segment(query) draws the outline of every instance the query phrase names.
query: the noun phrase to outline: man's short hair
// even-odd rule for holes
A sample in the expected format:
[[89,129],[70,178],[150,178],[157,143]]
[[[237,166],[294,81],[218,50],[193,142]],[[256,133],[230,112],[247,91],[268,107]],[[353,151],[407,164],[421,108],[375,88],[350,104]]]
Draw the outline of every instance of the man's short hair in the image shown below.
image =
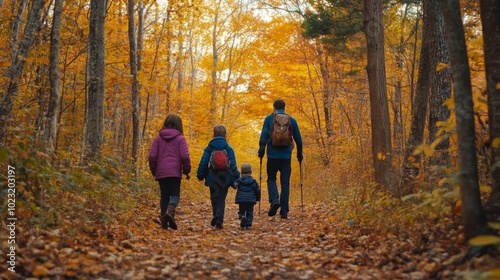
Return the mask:
[[226,128],[225,126],[221,124],[216,124],[218,125],[215,125],[213,130],[214,136],[214,137],[223,136],[221,137],[226,137]]
[[284,100],[280,99],[276,99],[278,100],[275,100],[273,106],[276,110],[280,110],[285,109],[285,104]]

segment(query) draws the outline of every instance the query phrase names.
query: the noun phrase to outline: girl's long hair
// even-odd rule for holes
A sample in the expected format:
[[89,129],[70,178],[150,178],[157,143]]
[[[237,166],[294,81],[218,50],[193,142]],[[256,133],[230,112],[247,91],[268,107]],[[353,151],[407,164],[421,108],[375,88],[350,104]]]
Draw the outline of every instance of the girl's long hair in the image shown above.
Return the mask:
[[176,114],[169,114],[166,118],[164,122],[163,128],[172,128],[178,130],[182,135],[183,133],[183,129],[182,120],[180,116]]

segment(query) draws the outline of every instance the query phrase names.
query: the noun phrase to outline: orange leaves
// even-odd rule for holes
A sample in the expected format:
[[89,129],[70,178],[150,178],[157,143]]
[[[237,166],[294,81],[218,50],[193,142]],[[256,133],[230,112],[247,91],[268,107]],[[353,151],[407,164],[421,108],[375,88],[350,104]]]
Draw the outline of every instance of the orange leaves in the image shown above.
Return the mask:
[[496,138],[492,141],[491,145],[493,148],[497,148],[500,147],[500,138]]
[[441,62],[436,66],[436,71],[438,71],[438,72],[442,70],[447,68],[448,66],[448,64]]
[[41,265],[37,265],[32,273],[33,276],[35,277],[39,277],[48,276],[50,273],[48,269],[45,266]]
[[[100,226],[92,233],[77,232],[69,236],[61,230],[41,231],[37,237],[30,238],[26,246],[20,249],[24,260],[18,264],[26,269],[23,276],[44,278],[72,277],[81,279],[106,278],[181,278],[198,279],[211,278],[234,279],[359,279],[370,278],[379,279],[447,277],[460,268],[453,261],[460,252],[461,245],[456,242],[457,230],[450,232],[450,226],[443,222],[430,228],[424,225],[404,229],[399,235],[387,233],[359,222],[359,217],[353,217],[356,222],[350,223],[334,210],[338,205],[321,203],[313,204],[305,203],[304,213],[296,202],[291,204],[288,220],[267,216],[267,204],[263,203],[261,216],[256,210],[252,230],[241,230],[237,216],[238,207],[233,202],[231,193],[227,200],[224,230],[217,230],[210,226],[211,212],[208,198],[181,202],[176,218],[179,227],[177,231],[161,229],[160,225],[151,221],[157,215],[158,209],[155,203],[141,210],[140,215],[119,215],[134,217],[123,227],[124,219],[119,217],[105,228]],[[490,258],[480,260],[488,265],[485,269],[490,269],[497,261]]]
[[500,237],[495,235],[482,235],[471,239],[469,242],[472,245],[478,246],[495,245],[499,247],[500,247]]

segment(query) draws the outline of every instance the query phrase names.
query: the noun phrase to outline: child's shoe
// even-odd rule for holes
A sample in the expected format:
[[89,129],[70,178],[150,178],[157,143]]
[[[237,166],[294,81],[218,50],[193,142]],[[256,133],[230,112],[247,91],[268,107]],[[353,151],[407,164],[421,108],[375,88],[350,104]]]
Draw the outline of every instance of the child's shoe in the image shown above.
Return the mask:
[[241,220],[240,224],[241,228],[245,228],[247,223],[247,219],[246,216],[243,216],[241,219]]
[[164,229],[168,229],[168,222],[166,216],[166,214],[162,215],[161,214],[160,219],[161,227]]

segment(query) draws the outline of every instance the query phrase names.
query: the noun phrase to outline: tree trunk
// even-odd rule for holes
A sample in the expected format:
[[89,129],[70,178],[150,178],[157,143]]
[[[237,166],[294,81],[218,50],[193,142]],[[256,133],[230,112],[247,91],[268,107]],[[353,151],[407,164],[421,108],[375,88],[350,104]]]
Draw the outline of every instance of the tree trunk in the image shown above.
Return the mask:
[[4,141],[6,137],[6,132],[8,124],[8,120],[10,119],[13,106],[12,98],[18,93],[18,87],[21,82],[22,77],[26,60],[28,56],[34,35],[37,28],[42,10],[44,6],[44,0],[33,0],[32,7],[28,15],[27,23],[24,30],[22,38],[18,46],[13,49],[13,57],[11,64],[7,70],[7,85],[5,91],[1,93],[0,108],[0,142]]
[[167,76],[168,78],[166,86],[166,112],[168,113],[172,112],[172,106],[171,102],[172,94],[172,85],[173,79],[172,62],[171,64],[172,58],[172,44],[171,42],[173,37],[172,33],[171,10],[173,9],[171,1],[168,1],[167,8],[166,25],[167,41],[166,48],[167,52],[166,57],[167,61],[166,70]]
[[217,74],[218,60],[217,37],[217,31],[218,17],[221,4],[221,1],[219,1],[215,10],[212,35],[212,64],[211,77],[212,81],[211,88],[210,114],[210,119],[211,125],[215,125],[217,121],[217,109],[216,111],[217,105]]
[[[451,97],[451,69],[447,67],[438,71],[436,68],[439,63],[443,63],[448,64],[449,60],[448,49],[444,27],[444,21],[438,0],[427,0],[430,1],[429,17],[432,28],[431,31],[429,50],[430,67],[431,85],[429,119],[429,139],[428,143],[433,143],[437,138],[438,124],[447,121],[450,116],[450,110],[442,104]],[[443,137],[435,148],[436,152],[430,161],[436,164],[445,166],[449,165],[449,145],[450,147],[449,137]]]
[[500,47],[500,2],[497,0],[480,0],[481,10],[481,18],[483,30],[484,46],[488,105],[489,135],[491,146],[491,159],[492,191],[485,205],[485,210],[489,220],[500,221],[500,145],[498,141],[500,141]]
[[485,217],[481,207],[478,177],[476,148],[475,143],[474,113],[473,106],[470,73],[463,27],[461,18],[459,0],[440,0],[440,5],[443,13],[448,41],[451,68],[454,84],[456,123],[457,128],[458,146],[458,153],[459,181],[462,204],[462,210],[464,222],[464,229],[466,241],[475,236],[485,227]]
[[[396,155],[403,155],[404,137],[402,103],[403,88],[402,83],[402,75],[396,75],[396,81],[394,97],[392,104],[392,109],[394,117],[393,126],[393,142],[395,145],[393,149]],[[396,52],[395,57],[397,68],[399,73],[403,73],[405,51],[407,44],[405,38],[405,32],[403,28],[401,31],[399,44],[396,47]],[[406,5],[402,19],[401,26],[405,26],[408,15],[408,11],[411,5]]]
[[[132,78],[131,92],[133,133],[132,134],[132,157],[134,165],[137,166],[139,145],[140,145],[140,106],[138,93],[139,89],[137,74],[138,63],[137,50],[137,45],[135,33],[135,23],[134,16],[135,4],[134,0],[128,0],[128,32],[130,49],[129,53],[130,57],[130,70]],[[137,170],[136,171],[137,176]]]
[[[143,139],[145,136],[148,118],[150,109],[150,103],[151,105],[151,114],[154,118],[157,114],[158,102],[158,91],[155,89],[151,98],[151,91],[147,91],[146,103],[145,108],[145,116],[143,126]],[[160,49],[163,35],[166,28],[165,27],[167,23],[167,19],[163,19],[161,28],[159,36],[155,40],[155,46],[154,50],[155,50],[152,64],[150,72],[149,81],[154,82],[158,77],[154,74],[156,69],[159,56]]]
[[90,27],[88,45],[89,43],[89,80],[88,103],[88,109],[86,135],[86,141],[85,160],[95,160],[100,154],[101,147],[103,143],[104,111],[105,72],[105,41],[104,32],[106,12],[106,0],[91,0],[90,5]]
[[188,44],[189,48],[188,48],[190,67],[190,73],[189,90],[190,100],[189,113],[188,132],[189,138],[192,139],[194,135],[193,131],[194,113],[193,102],[194,104],[194,89],[196,73],[195,62],[195,57],[193,49],[193,24],[190,20],[189,29],[189,40]]
[[144,5],[141,1],[138,4],[138,12],[137,10],[138,18],[138,22],[137,43],[137,70],[139,73],[142,69],[142,55],[143,51],[144,31]]
[[53,11],[53,18],[51,35],[50,40],[50,55],[49,59],[50,63],[49,73],[50,79],[50,89],[49,106],[46,115],[44,136],[44,140],[46,144],[47,151],[51,154],[55,151],[55,144],[57,137],[57,127],[59,111],[60,97],[61,96],[60,89],[60,73],[59,66],[60,58],[59,54],[60,48],[60,39],[61,19],[64,0],[55,0]]
[[[26,0],[22,0],[19,7],[15,20],[11,22],[10,26],[12,31],[10,38],[11,52],[11,62],[12,64],[15,60],[19,46],[18,45],[19,31],[20,33],[21,26],[23,19],[23,14],[26,7],[28,1]],[[14,11],[16,7],[15,6],[17,1],[12,1],[12,11]]]
[[49,86],[47,85],[49,81],[47,78],[48,77],[49,67],[45,64],[36,65],[36,69],[33,81],[28,83],[32,83],[36,89],[36,94],[38,98],[38,110],[37,116],[34,121],[33,136],[34,141],[34,145],[37,145],[37,148],[44,146],[44,141],[43,137],[44,131],[44,125],[45,115],[47,111],[48,104],[46,91]]
[[[311,86],[309,91],[312,97],[314,106],[312,112],[313,112],[315,128],[318,132],[315,140],[320,148],[320,157],[324,167],[328,167],[331,162],[331,157],[329,145],[329,142],[333,136],[333,125],[331,122],[332,117],[331,117],[333,97],[331,97],[332,101],[328,102],[328,98],[332,95],[333,89],[331,89],[331,77],[329,72],[330,70],[327,64],[329,55],[323,48],[319,40],[315,40],[315,51],[317,59],[317,63],[319,64],[321,77],[322,93],[321,97],[317,97],[315,90],[313,90]],[[308,76],[310,84],[314,83],[315,78],[308,61]],[[321,112],[323,109],[325,126],[323,128]]]
[[325,126],[327,138],[333,137],[334,133],[332,121],[332,106],[334,98],[333,97],[332,79],[330,73],[329,60],[329,56],[327,52],[323,51],[318,57],[321,75],[323,87],[323,96],[322,94],[323,107],[325,122]]
[[372,154],[375,173],[375,182],[395,194],[395,192],[392,188],[390,175],[391,151],[391,133],[386,86],[386,74],[385,69],[384,46],[383,15],[382,8],[382,0],[365,0],[364,4],[365,18],[365,33],[367,44],[367,59],[368,63],[367,68],[370,95],[371,115],[372,137]]
[[[144,4],[139,1],[137,15],[138,13],[138,21],[137,44],[137,71],[141,73],[142,67],[142,56],[143,52],[144,32]],[[148,90],[146,101],[145,110],[144,122],[143,127],[141,131],[141,137],[140,141],[144,140],[147,128],[149,109],[150,94]],[[139,91],[141,91],[141,84],[139,84]],[[139,108],[141,108],[140,103],[139,104]],[[139,116],[140,119],[140,113]]]
[[[186,60],[184,52],[185,46],[184,47],[184,42],[181,41],[177,43],[179,44],[178,48],[178,56],[176,65],[177,83],[176,93],[178,102],[175,103],[177,104],[176,108],[179,112],[183,111],[184,104],[184,99],[182,95],[184,91],[185,87],[185,76]],[[183,34],[179,34],[180,37]]]
[[415,97],[413,103],[410,129],[410,133],[407,141],[403,166],[403,179],[405,187],[403,193],[413,193],[412,182],[415,177],[419,174],[420,165],[421,155],[413,155],[415,148],[419,145],[423,145],[425,125],[428,109],[428,104],[430,92],[431,69],[430,56],[430,42],[432,34],[432,24],[429,10],[436,8],[430,5],[432,0],[423,0],[423,29],[418,76]]

